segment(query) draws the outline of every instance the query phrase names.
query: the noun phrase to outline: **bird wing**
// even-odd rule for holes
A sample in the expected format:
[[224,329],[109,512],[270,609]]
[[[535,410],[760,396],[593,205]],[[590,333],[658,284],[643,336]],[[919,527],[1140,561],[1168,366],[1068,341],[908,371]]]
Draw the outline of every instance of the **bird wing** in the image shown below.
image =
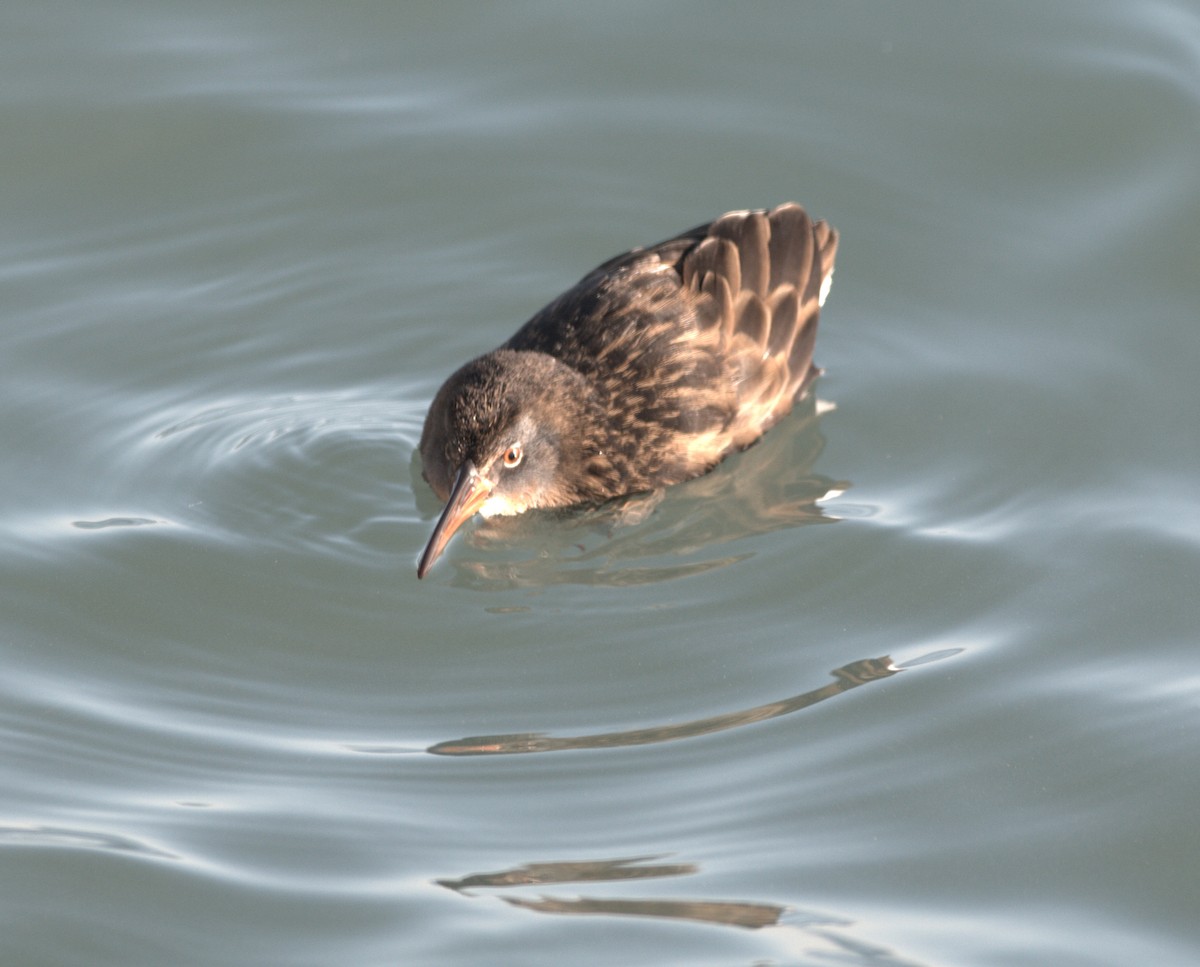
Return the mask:
[[813,359],[819,312],[831,280],[838,242],[837,232],[825,221],[813,222],[802,207],[790,202],[769,211],[738,211],[724,214],[710,225],[705,238],[683,255],[679,268],[682,287],[705,294],[715,305],[720,330],[717,340],[737,389],[737,416],[730,430],[733,449],[747,447],[788,411],[820,372]]
[[819,372],[812,362],[818,313],[836,253],[837,234],[826,222],[813,223],[800,205],[786,204],[770,210],[732,212],[655,245],[626,252],[604,263],[530,319],[503,348],[544,352],[575,368],[593,383],[615,433],[609,447],[628,449],[627,466],[639,463],[639,476],[653,488],[703,473],[729,453],[750,445],[783,415]]

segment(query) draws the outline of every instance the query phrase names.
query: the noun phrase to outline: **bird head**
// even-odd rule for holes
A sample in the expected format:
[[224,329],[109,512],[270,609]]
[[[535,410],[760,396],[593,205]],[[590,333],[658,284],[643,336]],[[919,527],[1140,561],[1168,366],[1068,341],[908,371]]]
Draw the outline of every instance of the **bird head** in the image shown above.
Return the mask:
[[583,377],[554,358],[541,353],[498,350],[470,362],[453,374],[439,390],[427,415],[420,445],[424,477],[440,499],[446,503],[418,564],[418,577],[423,577],[442,552],[454,533],[477,512],[483,517],[518,514],[533,508],[564,506],[577,501],[569,483],[569,470],[578,464],[581,441],[577,421],[587,394]]

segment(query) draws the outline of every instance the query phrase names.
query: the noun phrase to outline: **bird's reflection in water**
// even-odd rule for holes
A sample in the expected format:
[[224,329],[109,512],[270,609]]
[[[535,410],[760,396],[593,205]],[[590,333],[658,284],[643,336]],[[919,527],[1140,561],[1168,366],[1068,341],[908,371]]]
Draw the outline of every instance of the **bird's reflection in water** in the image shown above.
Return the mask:
[[850,483],[811,472],[825,444],[817,424],[833,405],[810,397],[752,448],[732,457],[709,474],[659,492],[637,496],[590,509],[532,513],[480,520],[451,553],[457,585],[492,590],[498,587],[542,587],[557,584],[625,586],[658,583],[728,566],[751,556],[752,552],[713,554],[712,550],[732,541],[785,528],[837,521],[821,504],[848,489]]
[[623,747],[656,743],[700,736],[773,718],[803,709],[863,684],[892,676],[900,670],[886,657],[856,661],[832,671],[835,681],[819,688],[782,700],[768,703],[748,709],[692,721],[643,729],[560,738],[537,733],[522,733],[472,737],[441,742],[426,751],[439,755],[491,755]]
[[[775,924],[787,908],[770,904],[700,900],[582,898],[564,899],[543,896],[536,899],[503,895],[503,900],[511,905],[542,913],[631,915],[700,921],[726,925],[756,928]],[[504,889],[524,886],[589,882],[622,881],[696,874],[700,868],[690,863],[665,864],[653,863],[661,855],[607,860],[532,863],[509,870],[474,874],[454,880],[444,879],[435,882],[466,896],[469,889]]]
[[[848,934],[854,921],[775,903],[683,897],[642,897],[523,895],[505,895],[509,891],[577,883],[610,883],[697,875],[701,872],[699,865],[683,862],[662,862],[665,854],[604,859],[529,863],[506,870],[483,872],[436,880],[439,885],[468,897],[490,890],[505,891],[498,897],[511,906],[537,913],[573,916],[632,916],[750,929],[776,928],[773,934],[795,954],[796,962],[834,962],[875,967],[922,967],[918,962],[899,957],[893,951]],[[887,657],[854,661],[832,672],[835,681],[817,689],[739,712],[655,728],[563,738],[530,733],[469,738],[440,743],[427,750],[440,755],[488,755],[631,746],[693,737],[760,721],[797,711],[869,682],[885,679],[904,669],[916,667],[960,654],[963,648],[952,647],[924,653],[896,665]]]
[[[784,939],[810,956],[831,957],[841,963],[872,965],[876,967],[921,967],[911,961],[899,959],[889,950],[847,935],[846,928],[854,926],[851,920],[773,903],[704,899],[582,897],[566,898],[542,895],[535,898],[502,894],[499,898],[512,907],[539,913],[575,916],[628,916],[701,923],[756,930],[775,926],[792,932]],[[531,886],[624,881],[698,874],[699,867],[691,863],[660,864],[661,855],[602,860],[529,863],[509,870],[472,874],[456,879],[442,879],[435,882],[462,895],[471,896],[470,890],[508,890]]]
[[498,888],[578,882],[612,881],[696,874],[698,867],[693,864],[685,863],[651,865],[652,861],[663,859],[663,855],[650,855],[603,860],[569,861],[531,863],[508,870],[474,874],[457,879],[440,879],[435,881],[440,885],[465,895],[468,890],[483,888]]
[[531,900],[504,896],[505,902],[518,907],[544,913],[629,915],[681,920],[690,920],[755,929],[776,924],[786,908],[775,905],[718,901],[637,899],[625,900],[598,898],[584,898],[569,900],[546,898]]

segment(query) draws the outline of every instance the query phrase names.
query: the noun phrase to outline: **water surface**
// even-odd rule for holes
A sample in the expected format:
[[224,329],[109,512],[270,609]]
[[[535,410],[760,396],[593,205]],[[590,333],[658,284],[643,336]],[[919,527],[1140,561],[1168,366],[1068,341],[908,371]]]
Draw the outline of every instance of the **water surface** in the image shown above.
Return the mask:
[[[111,0],[32,7],[5,15],[0,248],[3,484],[0,721],[6,755],[0,825],[3,963],[44,964],[1194,964],[1200,956],[1197,917],[1200,679],[1189,668],[1199,624],[1198,265],[1200,13],[1182,2],[1013,4],[987,11],[937,3],[701,9],[685,4],[434,6],[203,3],[187,9]],[[716,472],[632,509],[528,517],[467,530],[421,584],[414,565],[438,510],[413,457],[427,401],[449,370],[507,338],[530,314],[600,261],[723,212],[791,199],[835,223],[844,239],[818,345],[823,412],[801,411]]]

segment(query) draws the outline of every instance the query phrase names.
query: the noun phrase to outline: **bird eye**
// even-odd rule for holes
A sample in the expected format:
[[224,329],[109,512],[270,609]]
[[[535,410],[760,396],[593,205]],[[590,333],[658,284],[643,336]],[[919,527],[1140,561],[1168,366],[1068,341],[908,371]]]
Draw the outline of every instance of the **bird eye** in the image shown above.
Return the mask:
[[503,456],[503,462],[505,467],[511,469],[517,467],[521,462],[523,458],[523,447],[518,443],[510,446],[505,452]]

